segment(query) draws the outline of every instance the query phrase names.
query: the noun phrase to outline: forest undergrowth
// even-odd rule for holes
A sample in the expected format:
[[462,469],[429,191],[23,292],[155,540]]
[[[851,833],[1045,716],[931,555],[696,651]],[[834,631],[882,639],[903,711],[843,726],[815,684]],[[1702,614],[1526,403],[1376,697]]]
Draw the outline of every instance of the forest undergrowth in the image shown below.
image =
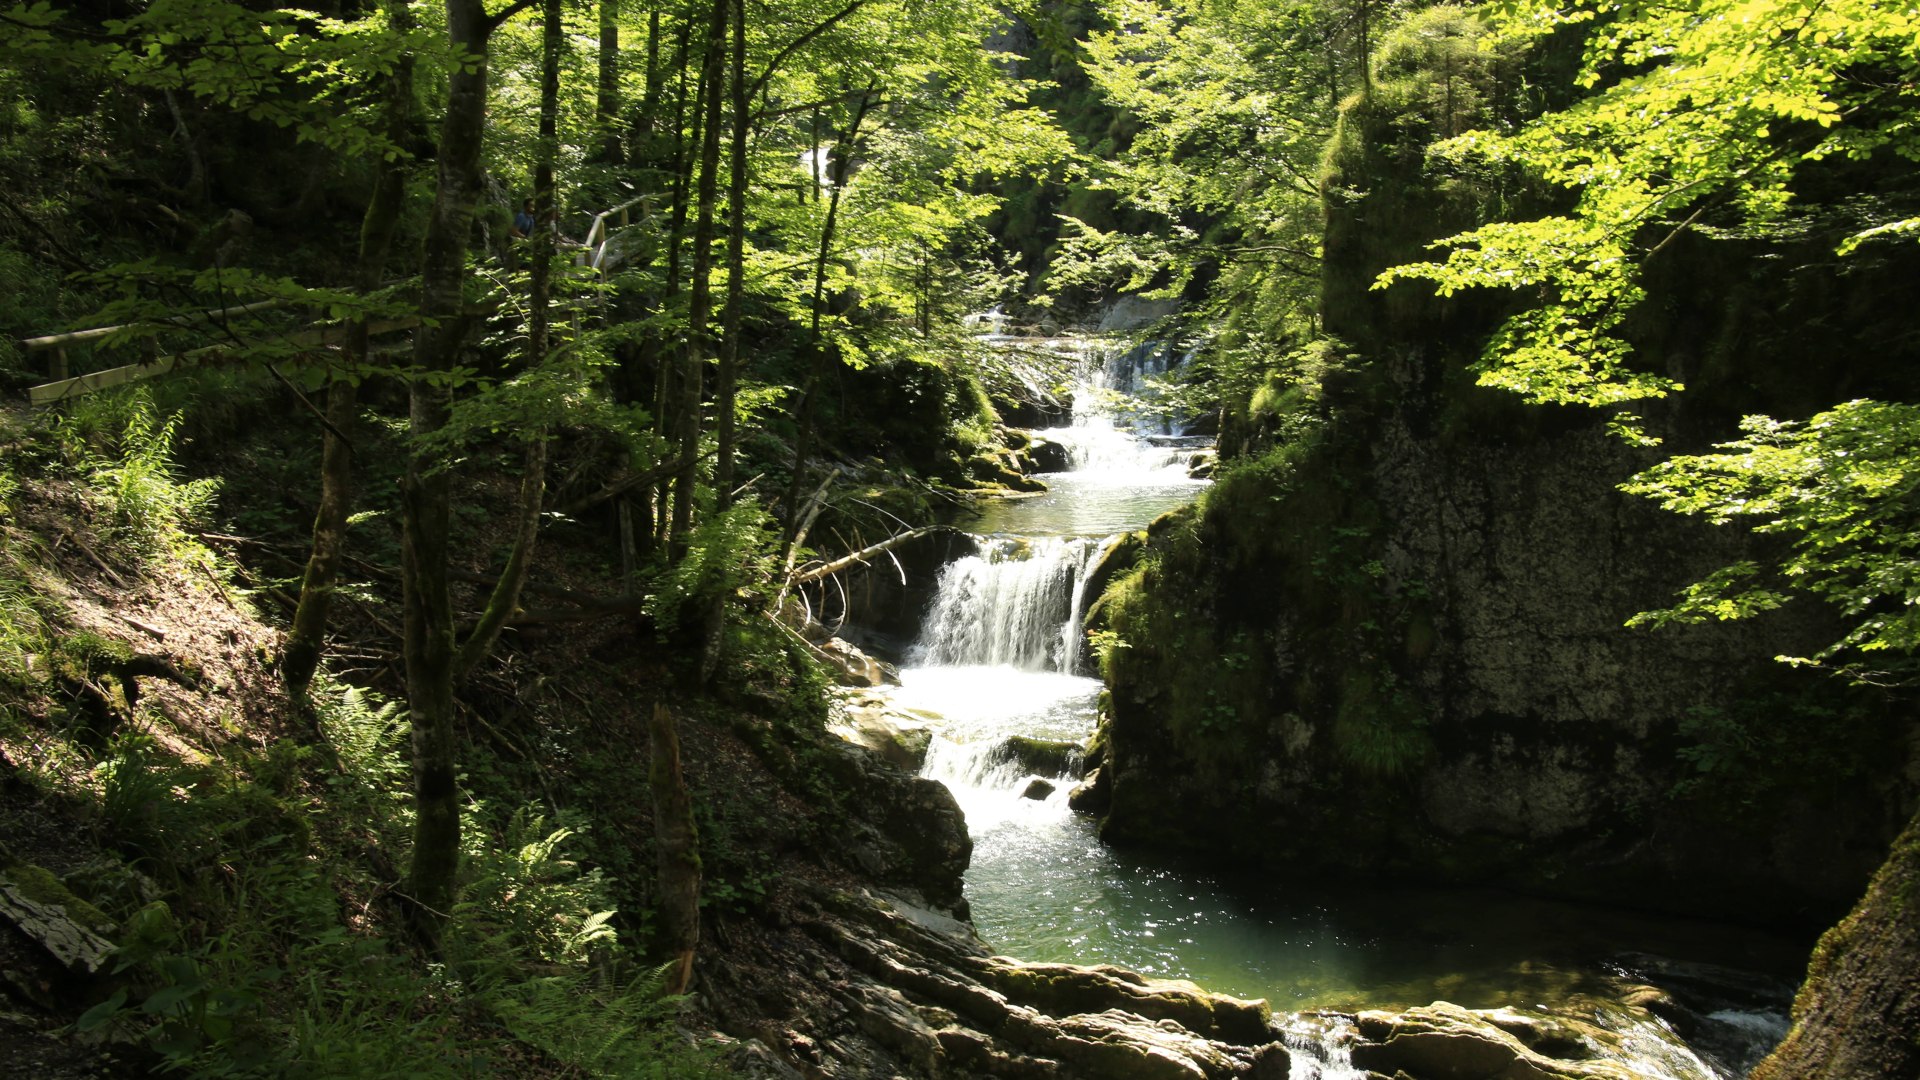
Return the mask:
[[[637,854],[607,856],[629,837],[598,845],[576,781],[593,763],[551,759],[540,726],[522,722],[516,735],[470,713],[461,900],[432,953],[414,947],[393,894],[412,826],[406,723],[390,664],[363,672],[360,684],[323,677],[304,706],[289,703],[276,677],[271,573],[247,564],[231,525],[249,499],[224,498],[212,480],[189,478],[179,465],[182,413],[160,413],[146,394],[99,398],[58,417],[8,413],[0,440],[0,735],[6,820],[19,823],[0,844],[0,876],[60,903],[110,946],[97,979],[8,956],[9,977],[37,1009],[0,1016],[1,1055],[40,1077],[152,1068],[183,1076],[699,1076],[714,1073],[713,1056],[674,1025],[684,1002],[661,996],[661,974],[644,959],[646,911],[622,908],[645,885],[616,879],[609,866],[638,871]],[[593,686],[563,686],[584,708]]]

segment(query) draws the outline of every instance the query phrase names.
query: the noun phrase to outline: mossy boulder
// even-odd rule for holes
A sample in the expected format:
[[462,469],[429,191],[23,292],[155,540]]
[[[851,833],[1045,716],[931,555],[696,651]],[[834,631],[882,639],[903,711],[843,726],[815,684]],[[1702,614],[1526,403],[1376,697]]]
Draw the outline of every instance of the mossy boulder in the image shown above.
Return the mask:
[[1010,736],[994,752],[995,760],[1016,762],[1030,774],[1045,777],[1069,777],[1077,774],[1084,755],[1080,743],[1061,740],[1051,740],[1025,736]]

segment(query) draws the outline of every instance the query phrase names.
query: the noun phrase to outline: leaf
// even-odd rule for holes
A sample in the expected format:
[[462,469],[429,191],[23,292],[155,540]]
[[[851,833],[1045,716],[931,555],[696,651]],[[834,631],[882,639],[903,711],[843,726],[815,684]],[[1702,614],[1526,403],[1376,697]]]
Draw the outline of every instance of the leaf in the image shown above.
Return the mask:
[[107,999],[95,1005],[82,1014],[74,1023],[74,1028],[77,1032],[86,1033],[99,1029],[119,1014],[129,997],[129,991],[123,987]]

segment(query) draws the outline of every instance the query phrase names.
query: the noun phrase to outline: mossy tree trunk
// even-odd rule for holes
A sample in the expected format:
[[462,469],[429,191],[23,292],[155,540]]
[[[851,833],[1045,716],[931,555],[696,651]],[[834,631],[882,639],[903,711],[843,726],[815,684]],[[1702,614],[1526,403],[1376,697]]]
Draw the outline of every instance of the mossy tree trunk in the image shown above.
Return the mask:
[[667,994],[685,993],[690,982],[700,929],[698,901],[701,883],[701,867],[696,826],[682,768],[677,720],[665,702],[656,702],[649,721],[650,760],[649,783],[655,827],[660,933],[659,946],[671,965],[665,988]]
[[1918,813],[1901,835],[1855,910],[1821,938],[1793,1008],[1794,1026],[1786,1040],[1751,1075],[1750,1080],[1852,1080],[1869,1077],[1920,1077],[1920,817]]
[[416,815],[412,857],[405,887],[415,909],[417,927],[425,938],[436,938],[455,897],[460,831],[454,728],[455,632],[448,577],[450,480],[445,454],[429,448],[429,439],[446,424],[451,400],[447,377],[455,366],[470,320],[464,305],[470,224],[481,190],[481,158],[488,80],[487,51],[492,31],[504,20],[533,2],[520,0],[490,17],[479,0],[446,0],[448,36],[453,53],[468,60],[450,68],[446,107],[437,148],[437,187],[428,223],[421,287],[422,324],[415,337],[408,426],[413,442],[402,487],[404,643],[411,727]]
[[676,560],[684,553],[692,522],[702,426],[700,414],[705,365],[713,350],[708,324],[711,313],[711,274],[718,181],[720,136],[725,85],[726,33],[729,0],[712,0],[700,81],[699,145],[687,317],[677,390],[671,405],[674,415],[673,430],[685,467],[672,479],[672,513],[668,532],[669,550]]
[[[329,389],[321,468],[321,495],[312,533],[312,545],[295,614],[282,656],[282,679],[289,693],[297,698],[307,693],[321,656],[333,593],[344,548],[352,502],[352,447],[344,436],[357,414],[357,387],[362,371],[349,371],[333,381]],[[362,223],[354,284],[364,294],[379,288],[404,200],[407,161],[403,156],[377,163],[376,183]],[[413,57],[403,52],[390,74],[383,103],[386,139],[395,147],[405,145],[413,114]],[[368,319],[364,314],[349,327],[348,362],[357,366],[366,364],[370,351]],[[396,35],[410,32],[415,24],[409,6],[400,0],[388,0],[388,28]]]

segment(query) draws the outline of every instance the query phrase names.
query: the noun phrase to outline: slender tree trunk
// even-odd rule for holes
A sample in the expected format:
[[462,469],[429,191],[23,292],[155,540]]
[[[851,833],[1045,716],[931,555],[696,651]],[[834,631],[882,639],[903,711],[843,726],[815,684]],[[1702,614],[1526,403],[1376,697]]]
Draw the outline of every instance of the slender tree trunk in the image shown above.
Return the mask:
[[598,74],[596,100],[596,116],[601,142],[598,154],[600,163],[612,165],[623,160],[619,126],[620,101],[619,96],[619,28],[620,0],[599,0]]
[[698,899],[702,880],[697,831],[682,768],[677,720],[665,703],[654,703],[649,724],[650,758],[649,782],[655,826],[660,932],[660,945],[671,965],[665,988],[667,994],[683,994],[689,986],[700,929]]
[[[662,308],[676,308],[682,279],[682,251],[692,186],[692,163],[687,151],[688,93],[685,69],[679,72],[674,113],[671,202],[668,233],[667,269]],[[678,441],[674,423],[677,418],[674,406],[678,401],[680,369],[675,361],[678,354],[675,342],[662,342],[656,334],[647,339],[655,358],[657,377],[655,409],[656,430],[669,445]],[[670,536],[671,479],[661,482],[653,496],[652,543],[655,547],[665,546]],[[683,24],[678,55],[686,57],[690,41],[691,21]],[[693,111],[697,117],[700,110],[697,100]]]
[[[732,112],[727,205],[728,224],[726,249],[727,289],[722,315],[715,395],[717,455],[714,476],[716,507],[723,511],[732,505],[735,469],[736,403],[744,286],[744,250],[750,126],[750,93],[745,67],[747,47],[744,0],[730,0],[733,20],[729,87]],[[724,594],[711,597],[704,618],[700,681],[704,684],[712,680],[722,657],[728,598]]]
[[721,345],[716,376],[717,453],[714,477],[717,505],[723,510],[731,504],[735,467],[737,381],[744,296],[744,249],[749,172],[750,92],[744,69],[747,49],[744,0],[731,0],[733,17],[730,92],[732,115],[727,208],[728,227],[726,251],[727,289],[721,322]]
[[[531,237],[530,300],[526,362],[529,369],[543,365],[552,348],[552,280],[556,241],[551,220],[557,206],[555,167],[558,151],[557,123],[563,35],[561,0],[543,0],[542,86],[538,143],[535,156],[536,229]],[[458,650],[454,663],[454,679],[464,679],[487,657],[505,625],[518,609],[519,597],[530,572],[542,509],[547,458],[547,433],[543,425],[526,436],[524,471],[518,498],[514,544],[507,563],[474,630]]]
[[[332,381],[327,406],[328,429],[323,436],[320,501],[312,531],[312,546],[297,607],[282,657],[282,676],[288,692],[297,698],[307,692],[322,654],[332,598],[352,505],[352,448],[341,436],[350,429],[357,412],[358,371]],[[375,187],[362,222],[354,285],[364,294],[379,288],[405,195],[406,160],[398,158],[378,163]],[[413,89],[413,57],[403,53],[388,78],[384,100],[386,139],[397,147],[405,144],[412,119]],[[351,364],[365,365],[369,352],[368,320],[362,315],[350,326],[347,353]],[[387,10],[388,26],[397,33],[409,32],[415,23],[406,2],[390,0]]]
[[711,315],[711,281],[715,204],[717,200],[720,137],[725,85],[726,29],[729,0],[712,0],[705,57],[701,76],[703,113],[701,118],[697,190],[689,288],[688,322],[679,393],[675,408],[679,451],[689,464],[674,478],[670,550],[676,559],[683,554],[691,525],[698,471],[701,404],[706,360],[712,353],[708,323]]
[[412,446],[402,487],[404,643],[412,737],[415,808],[414,848],[406,885],[422,935],[433,940],[451,909],[455,891],[460,831],[455,748],[453,678],[455,635],[447,569],[450,483],[444,455],[429,449],[426,440],[445,425],[451,398],[443,377],[453,369],[468,326],[463,306],[468,233],[482,183],[480,163],[487,94],[487,45],[493,26],[479,0],[446,0],[448,35],[454,53],[470,60],[450,68],[446,110],[437,147],[437,188],[428,224],[421,288],[422,325],[416,332],[409,410]]
[[797,423],[794,463],[786,502],[787,519],[784,540],[791,544],[799,527],[799,497],[803,487],[814,438],[815,402],[831,356],[822,340],[822,324],[826,301],[825,278],[842,195],[861,128],[878,88],[870,84],[862,93],[847,132],[836,147],[829,171],[831,191],[815,262],[809,341],[812,360],[802,396]]

